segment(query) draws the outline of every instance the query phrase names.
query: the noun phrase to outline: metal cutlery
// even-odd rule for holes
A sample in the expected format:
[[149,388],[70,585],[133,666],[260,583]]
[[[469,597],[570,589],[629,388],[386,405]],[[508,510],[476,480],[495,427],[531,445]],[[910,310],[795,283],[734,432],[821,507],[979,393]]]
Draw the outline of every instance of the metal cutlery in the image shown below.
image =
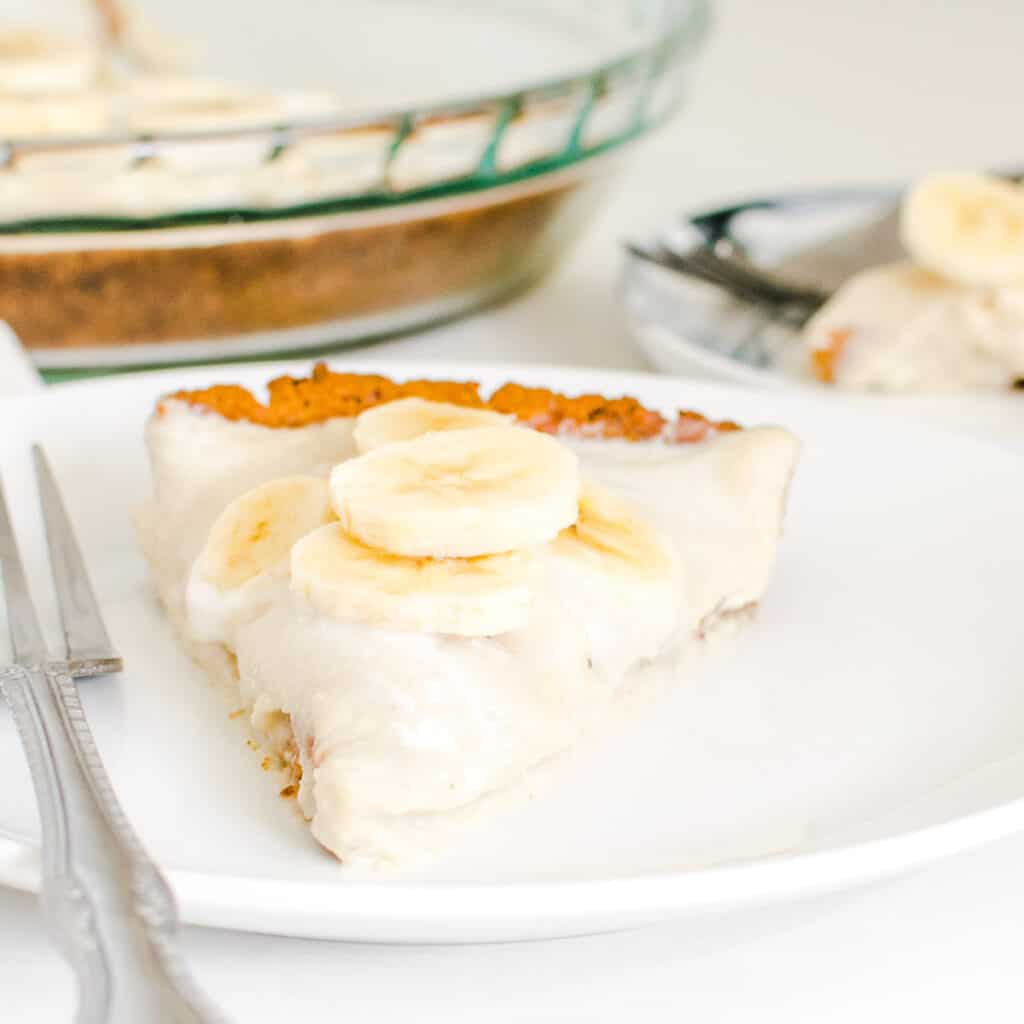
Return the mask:
[[764,370],[779,380],[801,375],[802,329],[838,287],[859,271],[905,257],[899,235],[899,189],[870,187],[781,193],[702,211],[671,221],[654,234],[627,244],[629,256],[623,280],[623,297],[629,325],[645,350],[675,367],[679,361],[704,373],[759,371],[758,380],[765,381]]
[[215,1024],[226,1020],[204,997],[189,977],[177,947],[178,920],[174,898],[161,872],[146,853],[117,801],[84,715],[74,677],[119,672],[122,661],[112,647],[77,543],[44,452],[36,445],[33,455],[55,587],[66,645],[61,658],[50,657],[30,593],[3,490],[0,484],[0,563],[14,662],[0,669],[0,684],[14,715],[30,767],[42,824],[42,902],[47,921],[77,975],[79,990],[78,1024]]
[[[751,315],[793,331],[799,331],[847,278],[864,268],[900,258],[898,192],[884,189],[842,190],[786,194],[728,206],[698,214],[684,221],[684,232],[673,229],[645,242],[627,242],[627,250],[637,259],[714,287],[746,309]],[[861,204],[885,204],[887,198],[892,204],[885,210],[786,256],[769,268],[752,260],[737,233],[737,226],[752,216],[800,216]]]
[[783,321],[795,327],[803,326],[829,298],[828,291],[796,285],[743,261],[721,244],[714,246],[702,245],[680,253],[660,242],[628,243],[627,248],[637,258],[695,278],[717,287],[750,305],[758,308],[773,319]]

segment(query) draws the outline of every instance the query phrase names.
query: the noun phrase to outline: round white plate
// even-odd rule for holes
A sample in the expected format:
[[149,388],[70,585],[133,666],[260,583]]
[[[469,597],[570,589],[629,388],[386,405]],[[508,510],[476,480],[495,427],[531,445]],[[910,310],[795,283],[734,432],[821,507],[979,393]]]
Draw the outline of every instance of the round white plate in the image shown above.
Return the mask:
[[[174,388],[220,380],[259,385],[274,373],[306,367],[219,367],[70,385],[0,404],[0,466],[46,621],[55,628],[28,456],[29,442],[42,441],[55,465],[127,670],[121,677],[82,683],[85,705],[116,788],[145,843],[166,869],[188,922],[293,935],[362,940],[446,942],[559,936],[623,928],[672,917],[788,899],[878,879],[1024,828],[1024,642],[1020,627],[1024,466],[1016,455],[981,444],[852,414],[813,394],[751,392],[658,377],[536,367],[344,362],[344,366],[412,377],[477,378],[489,387],[510,378],[573,392],[629,393],[665,410],[683,405],[749,423],[780,421],[806,441],[775,577],[756,622],[710,655],[686,680],[656,699],[603,745],[565,760],[530,803],[501,813],[429,871],[399,879],[346,881],[265,776],[221,700],[176,647],[153,599],[133,535],[132,514],[149,487],[140,431],[156,395]],[[10,716],[0,710],[0,882],[26,889],[38,884],[37,825],[29,778]]]

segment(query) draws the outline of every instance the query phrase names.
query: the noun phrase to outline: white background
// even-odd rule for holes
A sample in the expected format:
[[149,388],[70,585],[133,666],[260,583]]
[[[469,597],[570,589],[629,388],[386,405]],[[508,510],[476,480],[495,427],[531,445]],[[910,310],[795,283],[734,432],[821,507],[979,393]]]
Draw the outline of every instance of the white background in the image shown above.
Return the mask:
[[[498,947],[394,948],[319,943],[189,930],[186,949],[203,984],[236,1021],[415,1021],[419,1022],[614,1021],[787,1022],[1020,1020],[1024,919],[1024,843],[1021,837],[896,882],[780,910],[594,938]],[[630,172],[571,260],[552,281],[517,304],[419,338],[381,346],[381,357],[515,359],[630,368],[642,366],[625,339],[614,300],[620,238],[678,209],[765,189],[845,181],[896,181],[932,169],[1024,164],[1021,61],[1024,50],[1024,4],[1017,0],[857,0],[723,0],[690,107],[674,125],[639,149]],[[0,891],[0,1020],[28,1024],[72,1019],[73,983],[44,935],[32,897]]]

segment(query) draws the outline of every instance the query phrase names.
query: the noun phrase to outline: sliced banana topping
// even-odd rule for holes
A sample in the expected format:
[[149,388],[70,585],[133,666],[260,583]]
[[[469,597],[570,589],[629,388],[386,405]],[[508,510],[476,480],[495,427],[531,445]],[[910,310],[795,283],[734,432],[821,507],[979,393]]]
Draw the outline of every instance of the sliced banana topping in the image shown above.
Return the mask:
[[273,95],[253,92],[232,84],[209,80],[154,76],[134,81],[125,91],[125,116],[128,127],[134,131],[184,131],[220,127],[243,127],[271,123],[280,113]]
[[510,417],[485,409],[467,407],[449,403],[429,401],[418,397],[408,397],[373,407],[357,417],[354,429],[354,441],[359,452],[364,453],[386,444],[413,439],[427,433],[490,426],[495,427],[509,425]]
[[550,437],[528,430],[510,427],[482,427],[429,434],[414,439],[387,445],[336,466],[330,477],[331,498],[344,530],[371,548],[410,557],[455,558],[494,554],[546,544],[577,519],[579,482],[577,455]]
[[584,559],[609,572],[653,579],[671,579],[674,571],[674,560],[671,548],[654,527],[628,502],[588,481],[582,486],[579,498],[579,514],[576,523],[562,532],[552,544],[552,553],[568,557]]
[[319,528],[294,545],[291,560],[292,588],[320,612],[335,618],[400,629],[474,637],[495,635],[524,627],[528,621],[536,559],[530,552],[515,552],[474,558],[442,559],[401,557],[368,547],[349,536],[339,522]]
[[295,542],[318,527],[336,518],[330,503],[327,482],[321,478],[309,476],[293,476],[273,480],[243,494],[228,505],[215,522],[194,568],[195,577],[222,590],[231,590],[241,587],[262,573],[282,569],[287,572],[289,554]]
[[[6,94],[0,91],[0,136],[7,138],[34,138],[55,135],[74,136],[109,130],[108,99],[100,92],[84,92],[77,94],[46,94],[35,96],[28,95]],[[22,159],[18,165],[19,171],[42,164],[48,155],[55,162],[60,151],[53,154],[34,154],[30,163]],[[73,151],[76,170],[80,170],[83,160],[89,160],[79,151]]]
[[998,286],[1024,282],[1024,189],[1006,181],[976,174],[954,173],[931,176],[914,187],[904,202],[901,215],[901,232],[904,244],[916,263],[958,283],[983,286]]
[[68,38],[29,28],[7,28],[0,31],[0,89],[3,93],[38,94],[74,93],[88,88],[94,84],[99,69],[99,54],[95,48]]

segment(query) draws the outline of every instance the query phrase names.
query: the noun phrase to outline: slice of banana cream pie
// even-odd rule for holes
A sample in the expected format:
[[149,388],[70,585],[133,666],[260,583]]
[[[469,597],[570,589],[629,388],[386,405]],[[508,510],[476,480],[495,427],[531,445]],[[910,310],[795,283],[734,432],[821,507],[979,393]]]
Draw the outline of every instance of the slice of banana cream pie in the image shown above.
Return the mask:
[[400,384],[379,376],[333,373],[321,364],[308,379],[272,380],[266,403],[237,386],[176,393],[161,400],[146,430],[155,488],[139,522],[160,599],[184,646],[212,678],[232,688],[263,748],[292,774],[289,786],[318,841],[349,865],[404,865],[444,848],[447,821],[465,818],[484,796],[520,785],[533,768],[597,731],[642,669],[655,664],[674,671],[715,626],[756,605],[769,582],[799,444],[780,427],[741,428],[687,411],[668,418],[630,398],[576,397],[508,384],[485,398],[474,383],[421,381]]

